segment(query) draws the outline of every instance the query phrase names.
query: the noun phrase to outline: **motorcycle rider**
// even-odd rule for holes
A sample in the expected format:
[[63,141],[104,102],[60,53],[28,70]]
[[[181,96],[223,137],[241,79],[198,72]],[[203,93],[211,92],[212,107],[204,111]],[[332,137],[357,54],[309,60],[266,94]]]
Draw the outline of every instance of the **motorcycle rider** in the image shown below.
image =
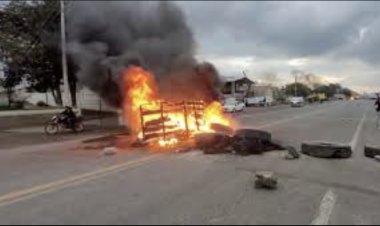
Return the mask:
[[72,108],[68,106],[66,106],[64,111],[61,114],[67,122],[70,129],[71,128],[75,128],[76,116],[76,115]]

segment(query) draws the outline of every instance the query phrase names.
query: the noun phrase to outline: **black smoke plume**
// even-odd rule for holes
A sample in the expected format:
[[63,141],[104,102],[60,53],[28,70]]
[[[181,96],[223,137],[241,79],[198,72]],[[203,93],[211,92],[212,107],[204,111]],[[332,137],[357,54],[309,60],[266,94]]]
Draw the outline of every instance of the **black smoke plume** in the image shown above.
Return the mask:
[[211,64],[205,63],[199,64],[194,57],[195,44],[192,33],[188,26],[181,10],[173,2],[161,1],[144,2],[140,1],[71,1],[68,9],[67,22],[69,42],[69,53],[79,69],[77,75],[79,82],[101,95],[112,106],[119,107],[122,102],[123,93],[120,80],[121,72],[130,65],[139,65],[153,73],[158,84],[160,93],[164,97],[169,99],[174,97],[189,98],[203,98],[216,99],[220,82],[217,71]]

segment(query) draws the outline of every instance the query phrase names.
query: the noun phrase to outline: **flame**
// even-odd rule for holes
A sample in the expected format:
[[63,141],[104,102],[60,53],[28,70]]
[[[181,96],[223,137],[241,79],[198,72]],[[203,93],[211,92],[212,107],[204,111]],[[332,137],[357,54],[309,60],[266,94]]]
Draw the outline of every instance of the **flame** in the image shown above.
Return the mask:
[[159,140],[159,145],[162,147],[173,145],[177,144],[178,143],[178,139],[172,138],[168,140],[162,139]]
[[[141,124],[140,106],[145,108],[143,109],[154,110],[160,109],[162,100],[160,99],[156,83],[152,74],[139,67],[132,66],[126,69],[123,74],[124,101],[123,106],[124,118],[127,126],[136,134],[138,134],[138,138],[143,139]],[[197,121],[194,114],[189,114],[187,120],[187,125],[183,112],[169,112],[164,116],[168,118],[164,125],[172,127],[172,130],[181,130],[186,131],[186,125],[191,132],[190,136],[201,132],[214,132],[211,128],[211,124],[216,123],[231,127],[233,120],[224,114],[223,107],[220,102],[215,101],[205,105],[203,117]],[[165,138],[158,138],[158,144],[163,147],[177,144],[179,142],[177,138],[173,137]],[[161,118],[161,114],[156,114],[150,115],[143,121],[148,121]]]
[[148,105],[148,107],[154,108],[158,107],[157,98],[157,88],[153,76],[148,72],[139,67],[129,67],[123,74],[123,80],[124,90],[128,90],[125,93],[123,106],[124,114],[125,121],[130,128],[136,132],[142,130],[139,128],[140,114],[140,106],[144,105]]

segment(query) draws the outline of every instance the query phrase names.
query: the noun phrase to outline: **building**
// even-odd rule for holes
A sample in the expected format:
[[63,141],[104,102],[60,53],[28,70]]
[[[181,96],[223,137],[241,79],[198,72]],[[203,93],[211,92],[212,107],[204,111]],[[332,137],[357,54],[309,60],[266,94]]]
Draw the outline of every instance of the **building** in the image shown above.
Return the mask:
[[222,92],[225,97],[234,97],[238,99],[242,100],[248,95],[250,95],[251,88],[255,83],[255,82],[246,77],[239,77],[241,78],[235,77],[224,77],[224,85],[222,89]]

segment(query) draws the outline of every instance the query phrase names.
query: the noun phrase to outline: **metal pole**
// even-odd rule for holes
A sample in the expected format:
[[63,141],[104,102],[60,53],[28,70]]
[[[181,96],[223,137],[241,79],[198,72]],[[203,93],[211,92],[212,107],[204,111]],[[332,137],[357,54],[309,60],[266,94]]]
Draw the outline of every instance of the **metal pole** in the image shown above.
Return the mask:
[[298,94],[297,89],[297,75],[295,75],[295,97],[297,97],[297,92]]
[[65,9],[64,0],[60,0],[61,16],[61,41],[62,61],[62,71],[64,84],[63,103],[66,106],[72,106],[71,99],[71,95],[69,85],[68,73],[67,62],[67,57],[66,52],[67,48],[66,43],[66,38],[65,19]]
[[99,123],[101,128],[103,129],[103,123],[102,108],[102,100],[100,96],[99,97]]
[[[184,112],[184,116],[186,131],[186,135],[188,139],[190,136],[189,128],[188,123],[188,113],[186,105],[187,105],[187,104],[184,100],[183,102]],[[196,120],[197,120],[196,116],[195,119]]]
[[162,102],[160,104],[161,117],[162,125],[162,129],[164,141],[166,141],[166,131],[165,127],[164,112],[164,106]]

